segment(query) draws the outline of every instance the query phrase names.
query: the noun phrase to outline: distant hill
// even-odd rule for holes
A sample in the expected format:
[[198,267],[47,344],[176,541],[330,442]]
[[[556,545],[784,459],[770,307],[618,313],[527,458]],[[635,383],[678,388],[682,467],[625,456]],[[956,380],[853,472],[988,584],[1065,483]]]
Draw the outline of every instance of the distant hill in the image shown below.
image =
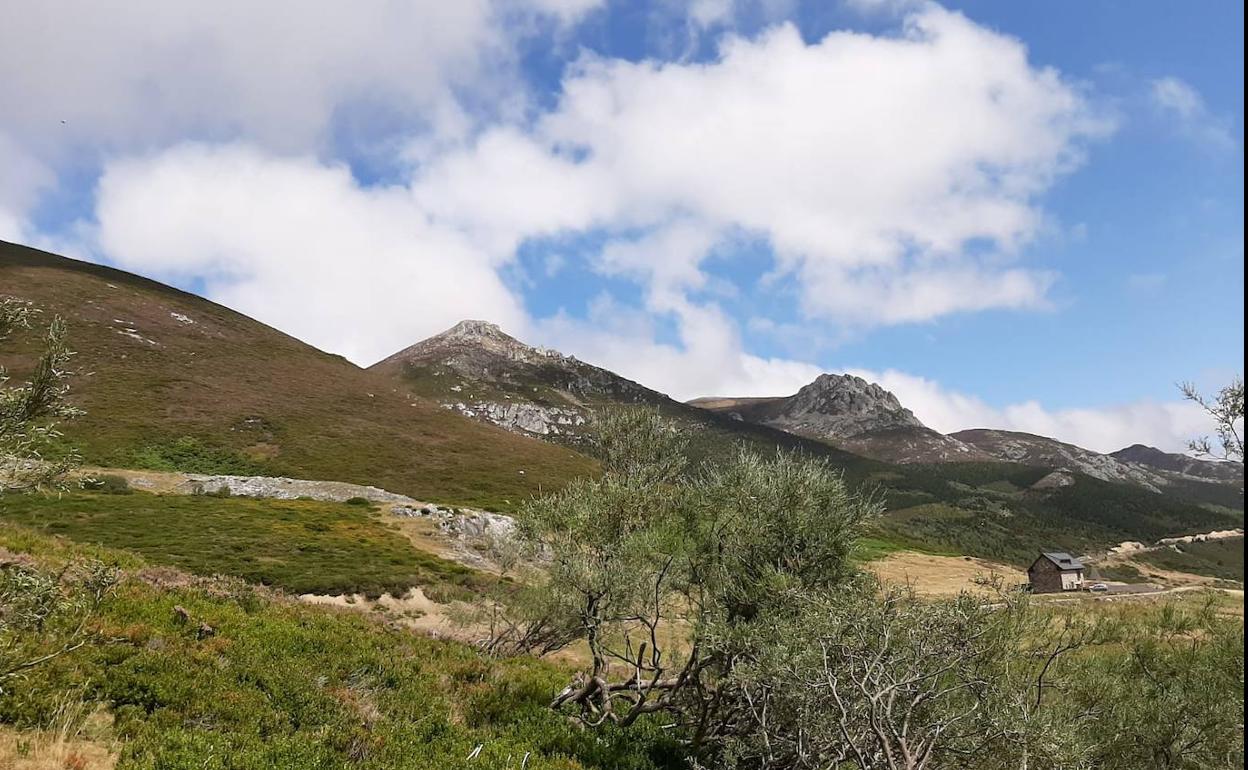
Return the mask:
[[[0,293],[32,302],[46,315],[59,314],[68,320],[73,359],[72,399],[87,410],[85,416],[66,425],[68,438],[83,449],[88,462],[111,465],[206,465],[250,472],[369,483],[421,498],[505,508],[541,490],[559,486],[576,475],[593,472],[595,464],[581,454],[471,420],[393,386],[391,381],[203,298],[125,272],[0,242]],[[11,340],[0,352],[0,359],[18,374],[32,359],[21,341]]]
[[1200,459],[1177,453],[1168,453],[1156,448],[1139,444],[1135,444],[1110,454],[1116,459],[1125,462],[1187,476],[1243,485],[1244,481],[1244,465],[1239,462],[1223,462]]
[[1167,483],[1166,479],[1152,469],[1121,461],[1113,456],[1102,454],[1050,438],[1022,432],[984,429],[970,429],[951,434],[954,438],[976,447],[985,453],[998,459],[1036,466],[1074,470],[1102,480],[1136,484],[1152,491],[1160,491]]
[[[880,496],[887,510],[878,533],[900,544],[1024,563],[1040,547],[1086,552],[1131,539],[1146,540],[1242,525],[1239,489],[1202,480],[1153,492],[1131,483],[1106,482],[1077,468],[1061,472],[1028,462],[976,461],[894,464],[864,457],[821,440],[746,421],[738,414],[684,404],[602,368],[553,351],[530,347],[484,322],[464,322],[364,370],[208,300],[133,275],[8,244],[0,244],[0,292],[34,302],[44,313],[66,316],[77,355],[71,394],[88,414],[65,427],[90,462],[106,465],[295,476],[371,484],[419,498],[506,509],[539,490],[555,488],[577,475],[594,473],[597,465],[583,454],[595,409],[640,403],[655,407],[687,432],[695,459],[715,460],[744,445],[761,452],[795,451],[827,460],[851,482]],[[865,382],[828,379],[797,401],[818,424],[817,405],[848,403],[849,418],[825,422],[854,440],[888,442],[900,452],[914,440],[913,458],[942,445],[906,409]],[[0,359],[18,375],[32,360],[32,351],[15,339],[0,351]],[[1227,491],[1219,509],[1194,504],[1207,489]],[[952,458],[989,456],[979,453],[956,451]]]
[[991,456],[927,427],[890,392],[876,384],[852,375],[823,374],[791,396],[766,398],[732,398],[714,397],[695,399],[689,404],[747,422],[765,425],[817,440],[826,441],[853,452],[888,462],[963,462],[989,460]]

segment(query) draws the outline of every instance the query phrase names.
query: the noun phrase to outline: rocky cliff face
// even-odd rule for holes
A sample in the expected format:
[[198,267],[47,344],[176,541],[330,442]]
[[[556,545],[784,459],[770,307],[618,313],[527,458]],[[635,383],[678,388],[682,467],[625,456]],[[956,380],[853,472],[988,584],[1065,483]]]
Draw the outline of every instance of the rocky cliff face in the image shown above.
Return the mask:
[[892,462],[944,462],[989,459],[982,452],[928,428],[890,392],[878,385],[852,375],[823,374],[790,397],[741,399],[721,398],[698,399],[690,403],[746,421],[762,424],[807,437],[830,442],[856,453]]

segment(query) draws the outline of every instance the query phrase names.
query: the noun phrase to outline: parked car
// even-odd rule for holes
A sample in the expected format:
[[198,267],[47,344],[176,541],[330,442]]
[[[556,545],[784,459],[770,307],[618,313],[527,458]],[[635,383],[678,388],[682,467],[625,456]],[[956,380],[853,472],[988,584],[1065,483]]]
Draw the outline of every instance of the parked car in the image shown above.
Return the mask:
[[1093,592],[1106,592],[1109,590],[1109,586],[1102,582],[1098,582],[1088,586],[1087,590]]

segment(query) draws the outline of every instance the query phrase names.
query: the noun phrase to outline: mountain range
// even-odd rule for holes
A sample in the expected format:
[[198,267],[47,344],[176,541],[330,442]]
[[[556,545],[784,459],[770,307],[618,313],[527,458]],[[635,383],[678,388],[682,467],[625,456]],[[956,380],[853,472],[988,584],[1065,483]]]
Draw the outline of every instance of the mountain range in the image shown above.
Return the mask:
[[[0,242],[0,292],[67,319],[76,355],[70,393],[87,414],[65,426],[67,436],[94,465],[291,476],[371,484],[422,499],[511,511],[530,495],[597,471],[589,444],[596,409],[641,404],[658,410],[687,433],[695,461],[713,460],[744,446],[760,452],[793,451],[825,459],[852,483],[878,494],[887,512],[878,528],[896,542],[1023,563],[1038,544],[1079,553],[1129,540],[1148,540],[1242,525],[1243,465],[1208,462],[1135,445],[1107,456],[1041,436],[980,429],[944,435],[926,426],[889,391],[856,377],[826,373],[791,396],[763,398],[702,398],[685,404],[618,374],[559,352],[527,345],[487,321],[464,321],[364,369],[203,298],[117,270]],[[30,345],[12,339],[0,346],[4,361],[17,377],[32,360]]]
[[855,375],[822,374],[790,397],[702,397],[681,405],[664,395],[614,373],[550,349],[528,346],[486,321],[466,320],[446,331],[419,342],[373,365],[370,370],[396,378],[420,395],[438,400],[445,408],[523,434],[574,442],[586,432],[593,409],[608,404],[646,404],[662,407],[690,422],[707,422],[686,408],[690,406],[737,423],[736,432],[754,426],[771,428],[883,462],[906,464],[998,461],[1077,472],[1106,481],[1132,484],[1156,493],[1176,484],[1212,482],[1243,486],[1243,464],[1208,461],[1137,445],[1107,455],[1039,435],[979,428],[944,435],[924,425],[894,394]]

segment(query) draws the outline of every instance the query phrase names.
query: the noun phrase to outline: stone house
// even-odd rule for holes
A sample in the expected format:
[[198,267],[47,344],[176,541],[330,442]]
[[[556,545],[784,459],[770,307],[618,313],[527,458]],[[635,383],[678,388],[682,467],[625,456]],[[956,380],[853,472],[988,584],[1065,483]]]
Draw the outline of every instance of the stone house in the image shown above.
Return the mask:
[[1048,593],[1077,590],[1083,587],[1085,568],[1081,561],[1067,553],[1061,552],[1044,552],[1027,569],[1032,591],[1036,593]]

